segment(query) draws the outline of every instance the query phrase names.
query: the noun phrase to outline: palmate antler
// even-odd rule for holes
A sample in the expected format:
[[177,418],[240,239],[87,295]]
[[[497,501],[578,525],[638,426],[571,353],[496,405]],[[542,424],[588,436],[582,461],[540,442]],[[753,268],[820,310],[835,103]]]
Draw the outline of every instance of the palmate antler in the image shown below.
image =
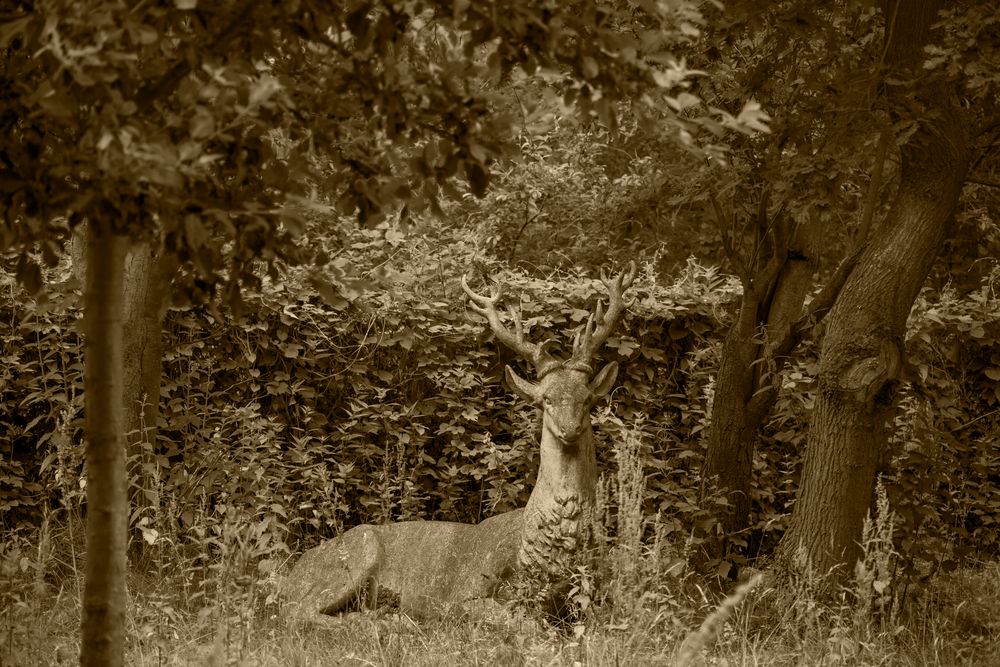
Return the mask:
[[486,318],[494,334],[499,341],[535,366],[537,378],[542,378],[553,369],[566,365],[591,372],[591,362],[594,355],[606,341],[621,317],[626,306],[622,294],[633,284],[637,269],[634,260],[626,270],[609,279],[602,269],[601,280],[608,290],[609,298],[608,310],[604,311],[603,301],[599,300],[595,309],[589,316],[583,328],[574,338],[572,358],[566,363],[548,354],[547,348],[552,344],[551,340],[536,344],[526,341],[520,316],[512,306],[508,308],[514,327],[513,333],[501,320],[496,307],[503,295],[502,286],[491,286],[489,297],[474,292],[468,285],[467,278],[464,274],[461,281],[463,289],[470,299],[470,307]]

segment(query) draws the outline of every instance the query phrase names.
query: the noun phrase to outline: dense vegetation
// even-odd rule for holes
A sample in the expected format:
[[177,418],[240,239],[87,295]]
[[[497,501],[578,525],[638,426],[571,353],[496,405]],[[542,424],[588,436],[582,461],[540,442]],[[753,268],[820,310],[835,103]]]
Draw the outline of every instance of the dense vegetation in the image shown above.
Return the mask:
[[[4,295],[0,301],[0,501],[2,529],[3,661],[38,665],[76,658],[90,492],[105,479],[86,466],[95,427],[84,352],[97,290],[74,249],[86,220],[91,242],[129,237],[131,263],[146,253],[155,269],[124,265],[125,377],[122,452],[127,452],[129,589],[127,656],[138,663],[288,664],[357,659],[386,664],[521,662],[663,663],[741,575],[767,568],[777,576],[746,598],[721,638],[721,658],[770,664],[988,664],[1000,652],[1000,629],[987,611],[1000,600],[996,574],[1000,550],[1000,201],[996,194],[995,49],[962,46],[988,37],[996,21],[975,2],[897,38],[918,41],[896,51],[875,7],[853,2],[824,11],[789,2],[764,12],[735,1],[724,14],[684,3],[649,3],[555,20],[541,2],[500,18],[446,3],[361,5],[351,13],[223,5],[212,11],[186,1],[123,17],[113,1],[87,19],[54,2],[24,5],[0,21],[5,81],[18,83],[2,102],[4,191]],[[536,340],[568,342],[601,292],[597,272],[636,259],[641,267],[628,314],[601,354],[622,368],[610,402],[594,412],[602,473],[603,542],[573,583],[578,614],[569,628],[534,624],[532,614],[412,628],[390,615],[350,619],[326,636],[283,626],[274,581],[299,552],[356,524],[420,518],[471,522],[524,504],[537,466],[538,419],[502,382],[504,364],[519,363],[466,307],[459,279],[501,282]],[[870,327],[888,342],[856,338],[859,414],[876,422],[870,495],[852,491],[868,520],[849,524],[860,559],[828,577],[826,555],[779,547],[794,521],[807,537],[811,519],[798,517],[804,457],[841,452],[813,408],[829,396],[849,305],[823,319],[841,291],[888,297],[876,314],[904,313],[899,356],[891,317]],[[922,255],[897,273],[920,289],[911,305],[895,290],[853,285],[894,226],[948,213]],[[932,154],[952,112],[950,86],[962,86],[969,147],[956,185],[927,184],[917,155]],[[906,67],[924,38],[936,40],[914,80],[858,78],[860,67]],[[751,405],[764,405],[748,433],[737,443],[717,425]],[[905,196],[937,189],[955,201],[923,219]],[[57,38],[84,41],[95,24],[108,35],[101,54],[63,49]],[[151,358],[130,352],[128,338],[157,341]],[[579,50],[581,33],[603,44],[599,59]],[[750,372],[738,382],[727,380],[726,357]],[[190,47],[217,29],[219,37],[205,50]],[[746,470],[717,464],[747,455]]]
[[[299,551],[358,523],[417,518],[469,521],[522,505],[531,485],[538,433],[534,410],[522,405],[499,381],[510,354],[491,343],[460,297],[459,278],[466,271],[488,270],[522,296],[521,309],[539,339],[577,326],[601,285],[572,269],[537,277],[502,268],[481,239],[481,226],[410,228],[405,234],[386,226],[345,232],[350,241],[335,261],[365,278],[354,293],[328,304],[294,271],[248,298],[244,315],[185,305],[167,316],[159,441],[129,483],[151,501],[129,518],[134,532],[137,571],[176,561],[216,576],[197,575],[190,586],[220,586],[203,594],[212,600],[235,594],[237,580],[250,581],[267,596],[269,577]],[[911,316],[909,332],[914,381],[901,398],[892,455],[882,474],[893,515],[894,566],[878,590],[902,602],[913,580],[978,559],[996,559],[998,510],[996,361],[1000,342],[1000,295],[995,271],[974,289],[926,289]],[[663,539],[679,554],[697,550],[689,535],[706,533],[716,499],[701,497],[699,477],[720,343],[740,291],[734,281],[693,261],[665,276],[646,263],[635,288],[636,301],[604,356],[621,362],[623,373],[609,410],[598,413],[599,454],[606,479],[617,479],[615,443],[628,436],[639,441],[645,481],[641,510],[649,540]],[[71,281],[47,292],[47,302],[35,302],[10,285],[4,315],[4,468],[2,496],[6,534],[27,537],[41,522],[58,535],[41,561],[35,561],[19,538],[11,541],[5,556],[12,578],[26,562],[38,562],[51,586],[79,567],[64,530],[82,520],[82,387],[78,292]],[[815,349],[809,345],[787,372],[783,390],[756,454],[751,523],[730,559],[738,564],[770,553],[785,528],[800,469],[805,427],[814,392]],[[31,607],[31,589],[8,579],[10,610]],[[614,517],[619,501],[611,498],[607,509]]]

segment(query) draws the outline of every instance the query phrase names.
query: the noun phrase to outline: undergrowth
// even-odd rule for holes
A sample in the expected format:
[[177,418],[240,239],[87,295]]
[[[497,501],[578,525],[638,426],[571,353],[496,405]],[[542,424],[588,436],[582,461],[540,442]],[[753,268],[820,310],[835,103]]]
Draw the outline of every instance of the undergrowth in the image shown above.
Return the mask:
[[[131,489],[145,500],[131,517],[128,648],[131,664],[671,664],[704,660],[718,664],[997,664],[998,629],[992,610],[1000,601],[1000,566],[996,565],[998,352],[1000,274],[969,294],[924,291],[913,310],[908,336],[915,381],[904,387],[879,507],[864,533],[865,556],[849,589],[827,597],[822,574],[801,567],[799,577],[779,585],[766,579],[741,596],[729,597],[687,567],[699,546],[691,528],[712,520],[712,498],[700,497],[698,477],[718,355],[712,328],[723,331],[733,286],[716,270],[690,262],[675,284],[665,288],[649,262],[637,280],[630,314],[603,353],[623,369],[610,405],[594,412],[595,435],[604,478],[597,546],[572,575],[572,619],[558,626],[531,611],[417,624],[389,612],[346,618],[334,630],[304,630],[284,624],[276,580],[298,552],[359,522],[425,518],[472,521],[524,504],[534,467],[537,421],[499,385],[507,353],[488,342],[459,299],[458,275],[479,268],[478,249],[430,237],[393,245],[393,229],[359,230],[351,261],[380,289],[348,295],[338,305],[323,305],[293,280],[260,295],[256,309],[238,322],[196,309],[175,309],[168,320],[159,440],[145,446]],[[86,477],[81,458],[82,370],[72,295],[53,293],[47,303],[24,306],[12,297],[0,306],[0,340],[7,363],[0,375],[0,507],[2,514],[0,665],[74,663],[79,625]],[[814,389],[815,359],[809,348],[788,370],[785,387],[754,460],[753,524],[744,563],[769,552],[786,525]],[[571,270],[544,278],[500,271],[536,336],[568,336],[601,291],[596,281]]]
[[[894,513],[880,484],[876,511],[864,530],[864,553],[850,585],[832,596],[825,593],[824,577],[805,568],[779,586],[758,572],[728,596],[686,568],[690,544],[665,537],[663,517],[643,513],[644,480],[643,431],[639,422],[615,425],[620,429],[615,451],[618,472],[603,479],[596,548],[573,577],[572,602],[578,611],[569,625],[555,624],[529,605],[514,600],[482,612],[420,622],[390,610],[348,614],[316,628],[287,623],[276,588],[280,573],[287,565],[265,536],[268,528],[249,512],[236,511],[225,505],[206,506],[186,524],[156,523],[160,530],[132,548],[127,628],[127,662],[136,665],[656,665],[987,665],[1000,661],[1000,625],[993,611],[1000,602],[1000,563],[968,563],[963,568],[925,580],[917,593],[903,594],[892,540]],[[50,512],[37,530],[14,533],[0,551],[0,592],[3,602],[0,665],[70,665],[77,661],[82,563],[82,519],[79,504],[66,504]]]

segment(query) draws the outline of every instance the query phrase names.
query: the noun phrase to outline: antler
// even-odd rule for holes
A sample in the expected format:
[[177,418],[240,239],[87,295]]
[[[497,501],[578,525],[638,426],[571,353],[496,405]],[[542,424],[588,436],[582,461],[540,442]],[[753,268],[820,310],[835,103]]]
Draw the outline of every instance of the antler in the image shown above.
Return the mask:
[[637,264],[632,260],[627,270],[619,273],[613,278],[609,280],[602,268],[601,280],[608,290],[609,298],[608,310],[604,312],[603,303],[599,298],[595,311],[590,314],[582,330],[578,332],[574,338],[572,363],[589,367],[592,357],[606,341],[620,319],[626,306],[622,295],[633,283],[637,270]]
[[502,287],[498,285],[490,287],[490,297],[475,293],[467,284],[467,277],[463,275],[461,281],[462,288],[470,299],[469,307],[486,318],[496,338],[503,344],[534,365],[538,378],[542,377],[561,363],[546,351],[552,341],[546,341],[540,344],[534,344],[525,340],[523,326],[520,316],[511,306],[508,311],[514,324],[514,333],[502,323],[496,307],[502,296]]

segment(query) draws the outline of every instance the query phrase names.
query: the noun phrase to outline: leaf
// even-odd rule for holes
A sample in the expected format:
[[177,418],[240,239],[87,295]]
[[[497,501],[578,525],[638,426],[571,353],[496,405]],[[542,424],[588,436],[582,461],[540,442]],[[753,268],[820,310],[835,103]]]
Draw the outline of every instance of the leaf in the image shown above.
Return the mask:
[[189,246],[193,249],[200,248],[210,238],[210,234],[200,218],[194,215],[188,215],[185,219],[184,228],[185,226],[185,237]]
[[682,111],[690,107],[698,105],[701,103],[701,99],[695,95],[687,92],[681,92],[676,98],[672,97],[667,97],[666,99],[668,104],[676,111]]
[[398,230],[394,229],[390,229],[385,232],[385,239],[388,244],[393,247],[397,247],[406,240],[406,235]]
[[640,347],[639,344],[633,341],[619,339],[618,346],[617,346],[619,354],[626,357],[630,357],[634,351]]
[[271,98],[277,92],[283,88],[280,82],[273,76],[266,75],[254,82],[251,86],[249,95],[248,106],[253,107],[262,104]]
[[203,106],[198,106],[195,110],[194,114],[191,119],[189,127],[189,132],[192,138],[200,140],[210,136],[215,132],[215,120],[211,113]]
[[0,24],[0,49],[7,49],[12,39],[17,35],[24,32],[24,30],[29,23],[32,17],[31,12],[26,16]]
[[339,290],[327,279],[321,279],[316,276],[311,276],[309,281],[311,286],[315,289],[323,300],[335,311],[341,311],[347,308],[351,303],[342,296]]
[[752,99],[745,103],[742,109],[736,118],[736,122],[752,130],[764,133],[770,133],[770,128],[767,123],[771,120],[769,115],[763,111],[759,103]]
[[181,10],[192,10],[196,8],[197,4],[197,0],[174,0],[174,3],[177,8]]
[[144,525],[140,525],[139,527],[142,534],[143,540],[150,545],[154,545],[159,535],[158,531],[155,529]]
[[470,155],[477,161],[484,164],[488,159],[489,155],[486,149],[478,143],[474,141],[470,141],[467,147]]

